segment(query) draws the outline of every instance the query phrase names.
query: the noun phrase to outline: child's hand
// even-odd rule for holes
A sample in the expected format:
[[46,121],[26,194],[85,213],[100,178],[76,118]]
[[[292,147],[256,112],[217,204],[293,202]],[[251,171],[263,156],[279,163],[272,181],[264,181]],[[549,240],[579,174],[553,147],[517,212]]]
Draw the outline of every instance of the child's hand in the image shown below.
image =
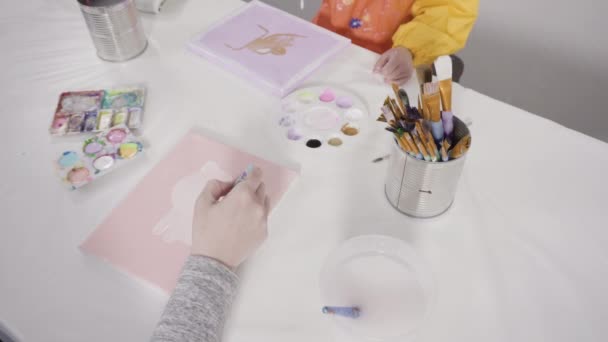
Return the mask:
[[[217,260],[234,269],[254,253],[267,236],[267,220],[270,208],[269,199],[265,193],[265,186],[262,180],[262,172],[259,168],[255,168],[246,180],[233,187],[233,183],[226,183],[215,180],[209,181],[197,200],[194,210],[192,237],[192,254],[206,256]],[[218,200],[225,195],[221,201]]]
[[413,74],[413,60],[411,52],[406,47],[394,47],[381,55],[374,67],[374,72],[383,75],[385,83],[396,83],[400,85],[405,83],[410,79]]

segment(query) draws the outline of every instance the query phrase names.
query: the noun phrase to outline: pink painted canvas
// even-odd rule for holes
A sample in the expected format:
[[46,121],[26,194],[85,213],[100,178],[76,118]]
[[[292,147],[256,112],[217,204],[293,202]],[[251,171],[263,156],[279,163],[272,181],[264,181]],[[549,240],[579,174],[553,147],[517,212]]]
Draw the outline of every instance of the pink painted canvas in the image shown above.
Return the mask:
[[170,293],[175,285],[183,264],[189,254],[191,242],[191,228],[194,202],[208,180],[215,179],[226,181],[234,181],[251,163],[259,167],[264,171],[264,179],[271,202],[271,207],[275,207],[297,175],[297,171],[270,161],[262,159],[198,134],[191,132],[183,138],[166,158],[159,163],[111,213],[81,246],[82,250],[106,260],[115,266],[137,277],[147,281]]
[[256,82],[268,91],[280,96],[286,95],[298,85],[326,60],[338,53],[341,49],[350,44],[350,40],[318,26],[258,1],[253,1],[196,37],[188,45],[190,50],[250,80]]

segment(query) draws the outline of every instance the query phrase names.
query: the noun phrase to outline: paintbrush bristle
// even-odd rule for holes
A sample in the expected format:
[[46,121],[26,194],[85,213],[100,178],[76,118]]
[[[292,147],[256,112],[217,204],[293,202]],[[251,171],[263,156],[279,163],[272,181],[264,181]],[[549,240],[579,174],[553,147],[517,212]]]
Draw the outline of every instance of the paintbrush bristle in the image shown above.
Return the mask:
[[453,75],[453,69],[452,60],[450,56],[439,56],[434,63],[435,69],[437,76],[438,80],[452,79]]
[[425,83],[423,87],[424,89],[424,93],[427,94],[433,94],[439,92],[439,84],[435,82],[431,82],[433,83]]

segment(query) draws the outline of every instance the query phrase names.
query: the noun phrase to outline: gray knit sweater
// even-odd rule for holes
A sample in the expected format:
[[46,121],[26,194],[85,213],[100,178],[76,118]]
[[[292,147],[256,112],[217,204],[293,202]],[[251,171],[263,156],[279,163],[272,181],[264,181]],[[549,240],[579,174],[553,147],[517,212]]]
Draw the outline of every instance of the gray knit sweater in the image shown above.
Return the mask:
[[155,342],[189,342],[193,341],[202,342],[220,342],[225,320],[236,291],[238,279],[234,273],[220,262],[206,257],[198,256],[190,256],[185,264],[177,285],[167,304],[151,340]]

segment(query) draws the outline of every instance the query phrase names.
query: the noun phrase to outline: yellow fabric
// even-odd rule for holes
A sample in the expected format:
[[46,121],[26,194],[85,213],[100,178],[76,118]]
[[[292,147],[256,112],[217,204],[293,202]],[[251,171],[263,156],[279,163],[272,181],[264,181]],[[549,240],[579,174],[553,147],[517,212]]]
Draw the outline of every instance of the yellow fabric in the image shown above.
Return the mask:
[[412,9],[413,19],[409,22],[401,25],[393,36],[393,46],[403,46],[409,49],[414,57],[414,65],[428,64],[433,62],[438,56],[452,54],[464,47],[478,13],[479,0],[415,0]]

